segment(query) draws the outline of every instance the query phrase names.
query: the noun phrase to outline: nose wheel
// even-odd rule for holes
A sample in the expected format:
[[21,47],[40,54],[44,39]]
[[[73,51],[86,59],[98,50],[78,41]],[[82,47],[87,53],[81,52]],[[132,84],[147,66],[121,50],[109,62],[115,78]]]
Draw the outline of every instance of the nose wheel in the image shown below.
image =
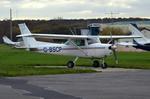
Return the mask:
[[101,68],[104,69],[105,69],[109,66],[105,63],[103,63],[102,65],[101,63]]

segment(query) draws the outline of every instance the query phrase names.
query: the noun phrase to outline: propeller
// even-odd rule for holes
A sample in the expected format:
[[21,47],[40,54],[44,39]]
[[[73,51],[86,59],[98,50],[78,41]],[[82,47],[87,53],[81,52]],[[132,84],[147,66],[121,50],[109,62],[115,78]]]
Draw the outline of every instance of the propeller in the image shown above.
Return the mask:
[[109,42],[108,43],[108,44],[112,43],[112,46],[111,44],[110,49],[112,50],[114,57],[116,65],[117,63],[118,65],[118,61],[117,50],[116,52],[117,48],[117,45],[116,47],[115,42],[112,37],[112,33],[110,32],[111,37]]
[[112,41],[113,43],[112,33],[110,31],[110,35],[111,37],[108,43],[109,45]]

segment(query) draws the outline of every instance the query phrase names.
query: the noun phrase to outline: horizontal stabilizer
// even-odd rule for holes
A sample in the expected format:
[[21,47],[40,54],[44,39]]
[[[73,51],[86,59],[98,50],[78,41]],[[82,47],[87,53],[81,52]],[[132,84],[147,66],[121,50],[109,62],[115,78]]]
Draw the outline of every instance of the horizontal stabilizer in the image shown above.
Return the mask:
[[3,39],[4,43],[11,45],[15,45],[16,43],[10,40],[7,36],[3,36]]

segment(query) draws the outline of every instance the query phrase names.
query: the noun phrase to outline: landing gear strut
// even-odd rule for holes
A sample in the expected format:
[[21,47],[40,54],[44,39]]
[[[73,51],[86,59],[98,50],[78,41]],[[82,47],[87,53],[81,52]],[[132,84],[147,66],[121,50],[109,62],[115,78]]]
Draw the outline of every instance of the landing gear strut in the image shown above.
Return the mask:
[[104,64],[101,64],[101,68],[104,69],[106,69],[108,65],[106,63],[102,63]]
[[75,66],[75,62],[79,59],[78,58],[77,56],[74,60],[75,61],[68,61],[67,66],[69,68],[73,68]]
[[97,67],[95,68],[100,67],[103,69],[106,69],[108,65],[106,64],[104,59],[103,59],[99,62],[98,60],[94,60],[93,63],[93,67]]

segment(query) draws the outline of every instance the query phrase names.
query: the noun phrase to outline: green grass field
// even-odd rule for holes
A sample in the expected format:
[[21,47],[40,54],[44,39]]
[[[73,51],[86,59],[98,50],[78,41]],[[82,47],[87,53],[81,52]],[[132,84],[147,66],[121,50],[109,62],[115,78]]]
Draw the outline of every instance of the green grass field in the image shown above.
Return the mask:
[[[0,76],[13,76],[32,75],[37,75],[54,74],[58,74],[75,73],[79,73],[96,72],[93,70],[88,70],[90,69],[82,70],[78,69],[54,68],[34,68],[34,66],[65,66],[68,61],[69,60],[75,57],[65,56],[60,56],[54,55],[42,54],[34,52],[30,52],[19,49],[12,48],[8,46],[4,45],[0,45]],[[113,56],[107,58],[106,61],[108,63],[109,67],[114,67],[129,68],[148,69],[150,69],[150,52],[119,52],[118,55],[119,60],[119,64],[115,64]],[[92,61],[89,59],[82,59],[82,58],[77,61],[77,66],[90,66],[92,65]]]
[[141,69],[150,69],[150,52],[121,52],[119,53],[118,54],[119,64],[116,65],[112,57],[107,58],[108,64],[110,67],[115,67],[126,68]]
[[[115,64],[115,61],[113,55],[109,57],[106,58],[106,63],[107,63],[109,67],[116,68],[125,68],[140,69],[150,69],[150,52],[118,52],[118,56],[119,64]],[[80,59],[77,64],[78,65],[82,65],[80,66],[85,65],[86,65],[88,66],[92,64],[90,60]]]
[[35,68],[35,66],[49,66],[64,65],[68,61],[70,57],[57,56],[44,54],[37,53],[25,51],[22,49],[17,49],[4,45],[0,45],[0,77],[7,76],[7,77],[16,76],[22,76],[35,75],[39,75],[56,74],[63,74],[80,73],[89,73],[96,72],[96,71],[89,69],[76,69],[58,68]]

